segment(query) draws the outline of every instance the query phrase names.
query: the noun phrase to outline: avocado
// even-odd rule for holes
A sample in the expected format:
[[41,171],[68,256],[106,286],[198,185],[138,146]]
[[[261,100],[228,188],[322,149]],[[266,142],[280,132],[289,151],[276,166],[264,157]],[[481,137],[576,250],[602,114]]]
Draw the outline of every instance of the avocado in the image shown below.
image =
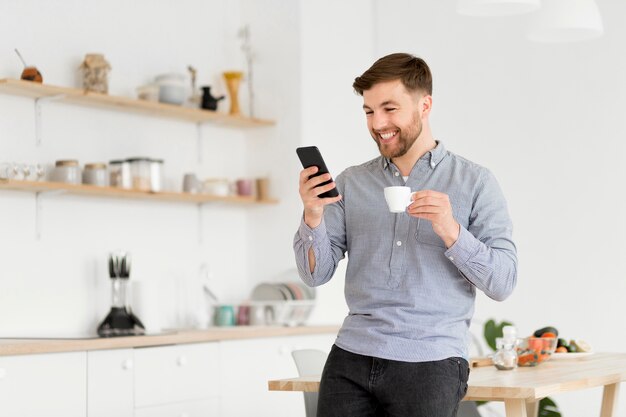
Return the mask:
[[560,338],[559,337],[557,344],[557,348],[560,347],[564,347],[568,348],[569,344],[566,339]]
[[545,333],[552,333],[556,335],[558,338],[558,331],[556,328],[549,326],[547,327],[546,327],[536,330],[533,335],[536,337],[540,337]]

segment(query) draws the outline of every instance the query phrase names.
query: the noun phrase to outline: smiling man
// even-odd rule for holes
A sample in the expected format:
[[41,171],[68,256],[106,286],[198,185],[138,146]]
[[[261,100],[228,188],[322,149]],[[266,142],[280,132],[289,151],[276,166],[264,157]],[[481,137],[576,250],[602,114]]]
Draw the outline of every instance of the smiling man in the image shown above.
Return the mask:
[[[318,417],[384,416],[405,417],[453,417],[466,390],[469,373],[468,358],[468,329],[473,314],[476,288],[495,300],[503,300],[514,290],[517,274],[516,248],[512,240],[512,225],[502,193],[493,175],[486,169],[446,150],[441,142],[433,138],[429,121],[432,105],[432,78],[430,70],[424,60],[408,54],[398,53],[381,58],[354,82],[353,88],[361,96],[369,130],[380,151],[381,157],[343,171],[332,184],[317,186],[330,179],[329,175],[311,177],[317,170],[315,166],[301,171],[299,190],[305,212],[294,240],[296,260],[302,280],[310,286],[322,285],[331,279],[340,260],[348,253],[345,293],[349,311],[328,357],[321,379],[318,408]],[[415,192],[405,213],[390,213],[385,202],[383,189],[390,186],[408,186]],[[333,198],[318,198],[320,194],[336,187],[341,195]]]

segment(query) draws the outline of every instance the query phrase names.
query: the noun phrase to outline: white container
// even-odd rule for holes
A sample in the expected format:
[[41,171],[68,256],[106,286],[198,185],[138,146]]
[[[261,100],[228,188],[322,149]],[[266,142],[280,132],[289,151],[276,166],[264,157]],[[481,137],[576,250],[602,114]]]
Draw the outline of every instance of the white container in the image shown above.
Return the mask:
[[162,190],[163,176],[163,159],[152,159],[150,162],[150,188],[152,192],[157,192]]
[[86,184],[98,186],[107,186],[109,178],[108,177],[107,168],[106,164],[102,163],[91,163],[85,165],[82,175],[82,182]]
[[159,102],[180,105],[186,100],[186,92],[185,77],[180,74],[173,73],[171,74],[166,74],[160,75],[155,78],[156,83],[159,87]]
[[230,182],[226,179],[214,178],[216,179],[208,179],[203,182],[202,192],[210,195],[219,196],[228,196],[231,191],[231,186]]
[[116,187],[126,189],[132,189],[132,179],[130,167],[130,163],[128,161],[120,160],[113,160],[109,162],[109,182],[112,187]]
[[77,160],[60,160],[55,162],[55,166],[52,170],[50,177],[50,180],[54,182],[68,183],[71,184],[81,184],[82,179],[80,166]]
[[130,163],[131,176],[132,178],[132,188],[136,190],[145,191],[151,191],[151,158],[131,158],[126,161]]

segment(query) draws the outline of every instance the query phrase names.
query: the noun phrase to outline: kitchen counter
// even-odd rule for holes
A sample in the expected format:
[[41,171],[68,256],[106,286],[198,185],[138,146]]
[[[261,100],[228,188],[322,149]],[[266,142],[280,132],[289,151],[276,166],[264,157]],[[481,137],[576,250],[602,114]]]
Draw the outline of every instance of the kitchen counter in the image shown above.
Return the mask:
[[109,349],[144,347],[217,341],[239,339],[248,339],[272,337],[307,335],[337,333],[340,326],[303,326],[293,327],[271,326],[237,326],[235,327],[216,327],[205,329],[173,330],[154,335],[102,338],[96,337],[55,339],[57,338],[39,338],[35,339],[23,338],[18,339],[6,338],[0,338],[0,356],[19,355],[62,352],[87,351]]

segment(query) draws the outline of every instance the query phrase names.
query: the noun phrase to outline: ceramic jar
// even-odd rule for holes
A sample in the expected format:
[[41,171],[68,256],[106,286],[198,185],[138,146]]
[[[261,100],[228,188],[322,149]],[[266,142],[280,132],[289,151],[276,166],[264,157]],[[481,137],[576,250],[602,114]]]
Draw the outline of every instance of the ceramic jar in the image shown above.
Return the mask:
[[100,186],[107,186],[108,184],[107,166],[103,163],[90,163],[85,165],[82,175],[82,180],[83,184],[86,184]]
[[77,160],[60,160],[55,162],[55,166],[52,170],[50,177],[50,180],[54,182],[59,182],[73,184],[80,184],[82,180],[81,175],[81,170],[79,164]]
[[178,105],[180,105],[184,103],[186,96],[185,79],[184,75],[172,73],[173,74],[164,74],[156,77],[155,81],[159,88],[159,102]]

